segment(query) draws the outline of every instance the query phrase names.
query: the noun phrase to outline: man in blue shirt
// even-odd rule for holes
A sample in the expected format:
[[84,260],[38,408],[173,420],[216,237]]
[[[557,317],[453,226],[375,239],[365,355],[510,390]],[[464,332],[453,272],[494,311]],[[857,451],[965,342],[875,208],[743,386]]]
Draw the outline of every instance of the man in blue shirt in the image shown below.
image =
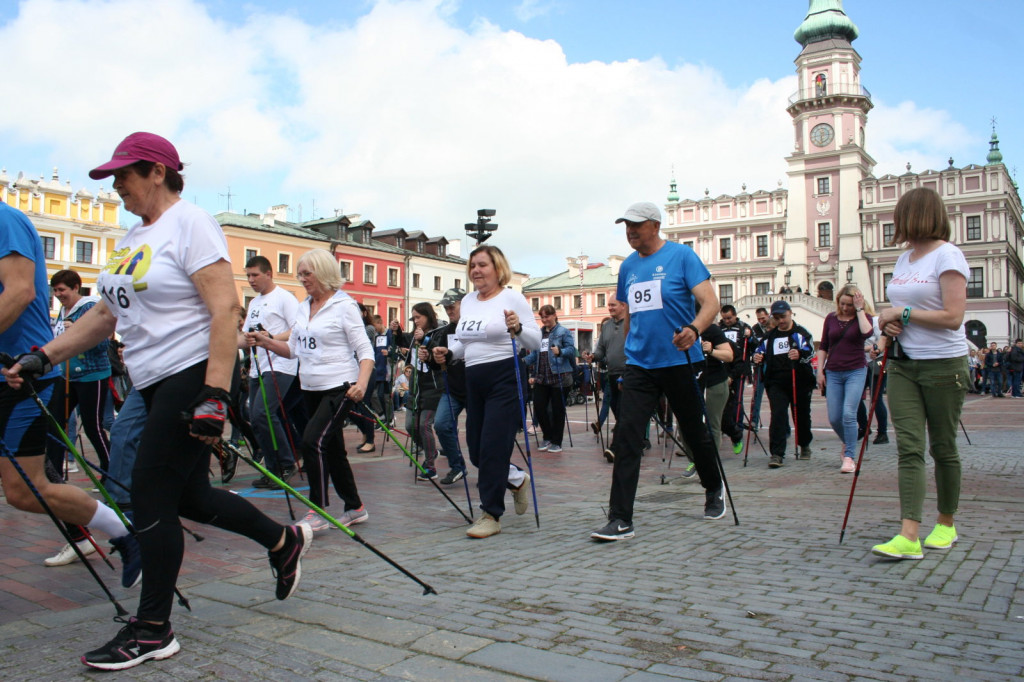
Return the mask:
[[627,360],[616,443],[608,519],[610,523],[590,536],[597,541],[613,541],[634,537],[633,506],[638,482],[645,429],[662,393],[666,396],[679,424],[682,435],[694,453],[694,462],[706,492],[705,519],[719,519],[726,513],[716,449],[704,423],[697,378],[705,365],[699,338],[701,332],[713,322],[720,305],[710,282],[710,273],[691,248],[664,240],[660,234],[661,211],[649,201],[631,205],[617,223],[625,223],[627,241],[635,251],[620,266],[616,299],[628,306],[625,349]]
[[[25,482],[10,458],[15,457],[35,488],[60,520],[72,524],[100,529],[110,535],[124,562],[122,581],[125,587],[133,586],[139,579],[141,567],[137,541],[132,537],[112,509],[94,500],[81,488],[61,483],[51,483],[46,476],[44,462],[47,426],[45,418],[25,387],[15,390],[5,382],[0,383],[0,438],[4,449],[0,460],[0,478],[7,501],[15,508],[36,513],[45,512],[32,489]],[[54,338],[49,323],[49,292],[45,261],[41,241],[32,224],[24,214],[0,202],[0,351],[12,356],[44,345]],[[34,374],[33,386],[44,404],[51,398],[57,374],[42,351],[35,351],[19,359],[23,375]]]

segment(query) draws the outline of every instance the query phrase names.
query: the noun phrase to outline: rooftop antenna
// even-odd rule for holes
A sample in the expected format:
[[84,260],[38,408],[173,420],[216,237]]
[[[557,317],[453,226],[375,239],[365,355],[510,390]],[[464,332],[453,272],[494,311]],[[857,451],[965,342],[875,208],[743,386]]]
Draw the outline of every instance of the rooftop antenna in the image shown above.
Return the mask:
[[231,213],[231,200],[232,196],[236,196],[231,193],[231,189],[229,185],[227,194],[219,194],[220,197],[226,197],[227,201],[227,212]]

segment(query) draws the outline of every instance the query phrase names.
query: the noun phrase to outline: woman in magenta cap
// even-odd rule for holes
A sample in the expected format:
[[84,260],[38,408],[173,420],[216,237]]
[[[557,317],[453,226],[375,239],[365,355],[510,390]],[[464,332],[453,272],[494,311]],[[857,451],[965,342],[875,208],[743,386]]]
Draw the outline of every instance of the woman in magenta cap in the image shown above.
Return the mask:
[[142,551],[142,587],[137,614],[109,643],[82,656],[82,662],[91,667],[112,670],[130,668],[147,660],[168,658],[180,649],[169,622],[176,580],[184,551],[180,516],[248,536],[268,549],[272,571],[277,575],[276,598],[286,599],[298,585],[301,559],[313,537],[308,525],[284,526],[268,518],[243,498],[209,486],[210,444],[219,440],[225,423],[236,358],[236,324],[239,307],[224,234],[210,214],[181,199],[183,166],[173,145],[161,136],[142,132],[130,135],[118,145],[110,161],[89,172],[94,180],[114,175],[113,185],[127,210],[142,218],[120,241],[97,280],[101,300],[68,331],[42,348],[37,364],[57,364],[109,337],[116,327],[124,343],[124,359],[149,411],[131,480],[134,521]]

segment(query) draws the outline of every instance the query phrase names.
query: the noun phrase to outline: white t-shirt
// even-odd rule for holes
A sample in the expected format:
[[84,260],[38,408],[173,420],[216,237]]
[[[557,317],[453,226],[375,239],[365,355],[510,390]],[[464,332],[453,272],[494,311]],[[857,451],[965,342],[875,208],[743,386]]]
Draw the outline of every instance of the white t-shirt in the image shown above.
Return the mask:
[[202,268],[222,260],[230,262],[225,236],[217,221],[203,210],[183,200],[178,200],[150,225],[136,224],[118,243],[97,281],[98,293],[117,318],[117,330],[125,344],[124,359],[136,387],[143,388],[208,358],[211,315],[190,277]]
[[966,283],[970,273],[966,259],[959,248],[949,243],[945,243],[914,262],[910,261],[911,250],[901,254],[894,268],[892,279],[887,286],[887,295],[893,306],[900,309],[910,306],[912,310],[909,324],[898,337],[900,344],[911,359],[937,359],[958,357],[967,355],[969,350],[963,324],[956,330],[927,328],[914,324],[913,309],[944,310],[939,279],[944,272],[953,271],[963,275]]
[[310,297],[300,303],[288,343],[292,357],[299,360],[299,376],[301,388],[307,390],[322,391],[338,387],[347,382],[353,384],[359,379],[359,361],[375,359],[373,349],[367,336],[358,305],[347,293],[338,290],[310,320]]
[[511,289],[503,289],[500,293],[485,302],[479,300],[477,291],[470,292],[462,299],[460,317],[454,338],[450,339],[450,349],[456,359],[464,358],[467,367],[512,357],[512,343],[506,326],[504,310],[514,310],[524,328],[517,338],[517,348],[524,348],[530,351],[540,349],[541,333],[529,304],[523,295]]
[[[278,285],[269,293],[257,295],[250,303],[244,327],[244,331],[255,331],[258,324],[273,335],[281,334],[289,330],[296,319],[299,303],[295,296]],[[268,350],[257,347],[253,347],[257,352],[257,362],[251,363],[249,376],[257,379],[257,365],[261,372],[270,372],[272,364],[273,371],[294,376],[298,369],[298,361],[294,358],[286,358],[274,353],[268,360]]]

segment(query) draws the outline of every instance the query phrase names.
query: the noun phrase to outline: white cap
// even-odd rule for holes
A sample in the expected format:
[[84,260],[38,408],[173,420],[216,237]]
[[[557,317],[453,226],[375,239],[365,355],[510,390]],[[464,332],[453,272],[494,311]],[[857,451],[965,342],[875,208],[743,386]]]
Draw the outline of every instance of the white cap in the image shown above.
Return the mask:
[[650,220],[660,224],[661,220],[661,215],[660,210],[654,203],[648,202],[638,202],[629,206],[624,215],[616,220],[615,223],[629,222],[640,223]]

